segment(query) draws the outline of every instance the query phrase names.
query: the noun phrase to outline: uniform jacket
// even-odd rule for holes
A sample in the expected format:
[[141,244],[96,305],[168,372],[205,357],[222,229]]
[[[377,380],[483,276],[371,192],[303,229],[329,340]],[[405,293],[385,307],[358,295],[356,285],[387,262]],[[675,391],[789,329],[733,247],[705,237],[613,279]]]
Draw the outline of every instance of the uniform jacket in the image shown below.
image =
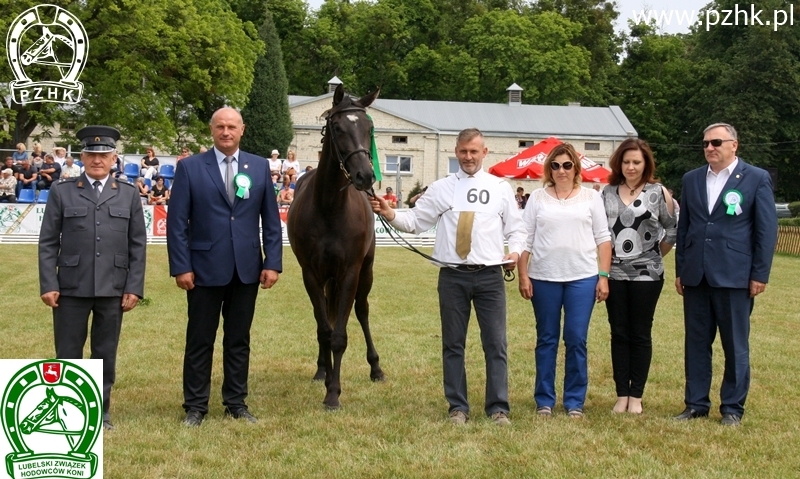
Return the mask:
[[240,150],[238,161],[238,172],[247,174],[253,182],[247,199],[236,197],[232,205],[229,201],[213,148],[204,153],[189,157],[177,163],[167,218],[167,236],[170,276],[193,272],[195,285],[207,287],[227,285],[233,277],[234,266],[242,282],[246,284],[258,283],[262,269],[282,271],[282,229],[267,160]]
[[98,200],[91,183],[84,174],[76,178],[68,178],[53,183],[43,217],[39,241],[39,270],[41,294],[52,291],[59,291],[62,296],[87,297],[121,297],[125,292],[143,297],[146,253],[146,232],[141,202],[136,187],[109,177]]
[[[698,286],[704,276],[710,286],[724,288],[749,288],[750,279],[767,284],[777,238],[777,218],[770,175],[764,170],[750,165],[740,159],[721,192],[709,215],[706,183],[707,165],[684,174],[676,247],[676,274],[684,286]],[[722,197],[730,190],[737,190],[742,194],[741,214],[729,216]]]

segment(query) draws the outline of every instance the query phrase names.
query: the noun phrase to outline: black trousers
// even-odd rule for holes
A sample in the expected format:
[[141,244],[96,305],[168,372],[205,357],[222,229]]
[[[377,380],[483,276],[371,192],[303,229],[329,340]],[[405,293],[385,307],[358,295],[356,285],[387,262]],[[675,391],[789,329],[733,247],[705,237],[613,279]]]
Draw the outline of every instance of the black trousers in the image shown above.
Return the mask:
[[210,394],[213,351],[221,312],[223,320],[223,373],[222,396],[224,405],[233,408],[245,407],[245,399],[248,393],[248,381],[250,346],[250,330],[253,318],[259,283],[243,284],[234,271],[233,279],[228,285],[219,287],[208,287],[196,286],[187,292],[188,316],[184,362],[183,380],[184,402],[183,407],[186,411],[195,410],[205,415],[208,411],[208,403]]
[[611,332],[611,354],[614,380],[618,397],[642,397],[649,372],[652,355],[652,324],[657,303],[664,283],[663,279],[659,281],[609,281],[609,295],[606,301],[606,305]]
[[87,338],[89,313],[92,313],[91,339],[90,343],[91,359],[103,359],[103,402],[104,420],[110,420],[109,410],[111,389],[115,381],[115,371],[117,350],[121,328],[122,316],[122,297],[105,297],[91,298],[60,296],[58,300],[58,307],[53,308],[55,348],[57,359],[82,359],[84,346]]

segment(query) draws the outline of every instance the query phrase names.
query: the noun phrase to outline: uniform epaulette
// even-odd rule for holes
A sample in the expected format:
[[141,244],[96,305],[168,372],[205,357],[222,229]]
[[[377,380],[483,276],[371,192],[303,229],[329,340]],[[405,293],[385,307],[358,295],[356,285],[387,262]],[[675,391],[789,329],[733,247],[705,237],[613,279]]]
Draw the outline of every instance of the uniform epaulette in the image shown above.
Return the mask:
[[77,177],[70,177],[66,178],[59,178],[59,180],[52,186],[54,186],[61,183],[72,182],[76,181],[79,178]]

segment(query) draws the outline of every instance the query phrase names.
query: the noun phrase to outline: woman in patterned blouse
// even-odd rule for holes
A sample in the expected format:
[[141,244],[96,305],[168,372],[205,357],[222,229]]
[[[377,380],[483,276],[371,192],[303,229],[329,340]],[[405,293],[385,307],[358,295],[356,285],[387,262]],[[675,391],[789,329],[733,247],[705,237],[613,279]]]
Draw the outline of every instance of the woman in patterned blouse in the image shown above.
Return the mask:
[[652,354],[651,332],[654,313],[664,282],[664,267],[662,258],[671,250],[676,238],[676,223],[672,198],[664,187],[655,179],[655,164],[651,150],[645,141],[638,139],[627,139],[621,143],[610,159],[611,176],[602,194],[613,245],[608,297],[606,304],[611,332],[611,355],[617,398],[613,412],[642,414],[642,397],[649,371]]

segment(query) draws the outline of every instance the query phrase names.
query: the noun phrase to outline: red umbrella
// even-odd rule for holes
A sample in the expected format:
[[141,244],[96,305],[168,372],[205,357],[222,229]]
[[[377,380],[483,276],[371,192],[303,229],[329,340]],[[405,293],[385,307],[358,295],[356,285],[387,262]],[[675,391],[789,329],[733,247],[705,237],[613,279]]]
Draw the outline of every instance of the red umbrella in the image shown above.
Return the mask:
[[[489,168],[489,173],[501,177],[520,179],[540,179],[543,175],[543,165],[547,155],[554,147],[563,142],[554,137],[550,137]],[[606,183],[610,171],[586,157],[579,152],[581,166],[582,182],[599,182]]]
[[562,142],[557,139],[550,137],[497,164],[489,168],[489,173],[501,177],[520,179],[540,179],[543,175],[543,164],[547,155],[551,149]]

